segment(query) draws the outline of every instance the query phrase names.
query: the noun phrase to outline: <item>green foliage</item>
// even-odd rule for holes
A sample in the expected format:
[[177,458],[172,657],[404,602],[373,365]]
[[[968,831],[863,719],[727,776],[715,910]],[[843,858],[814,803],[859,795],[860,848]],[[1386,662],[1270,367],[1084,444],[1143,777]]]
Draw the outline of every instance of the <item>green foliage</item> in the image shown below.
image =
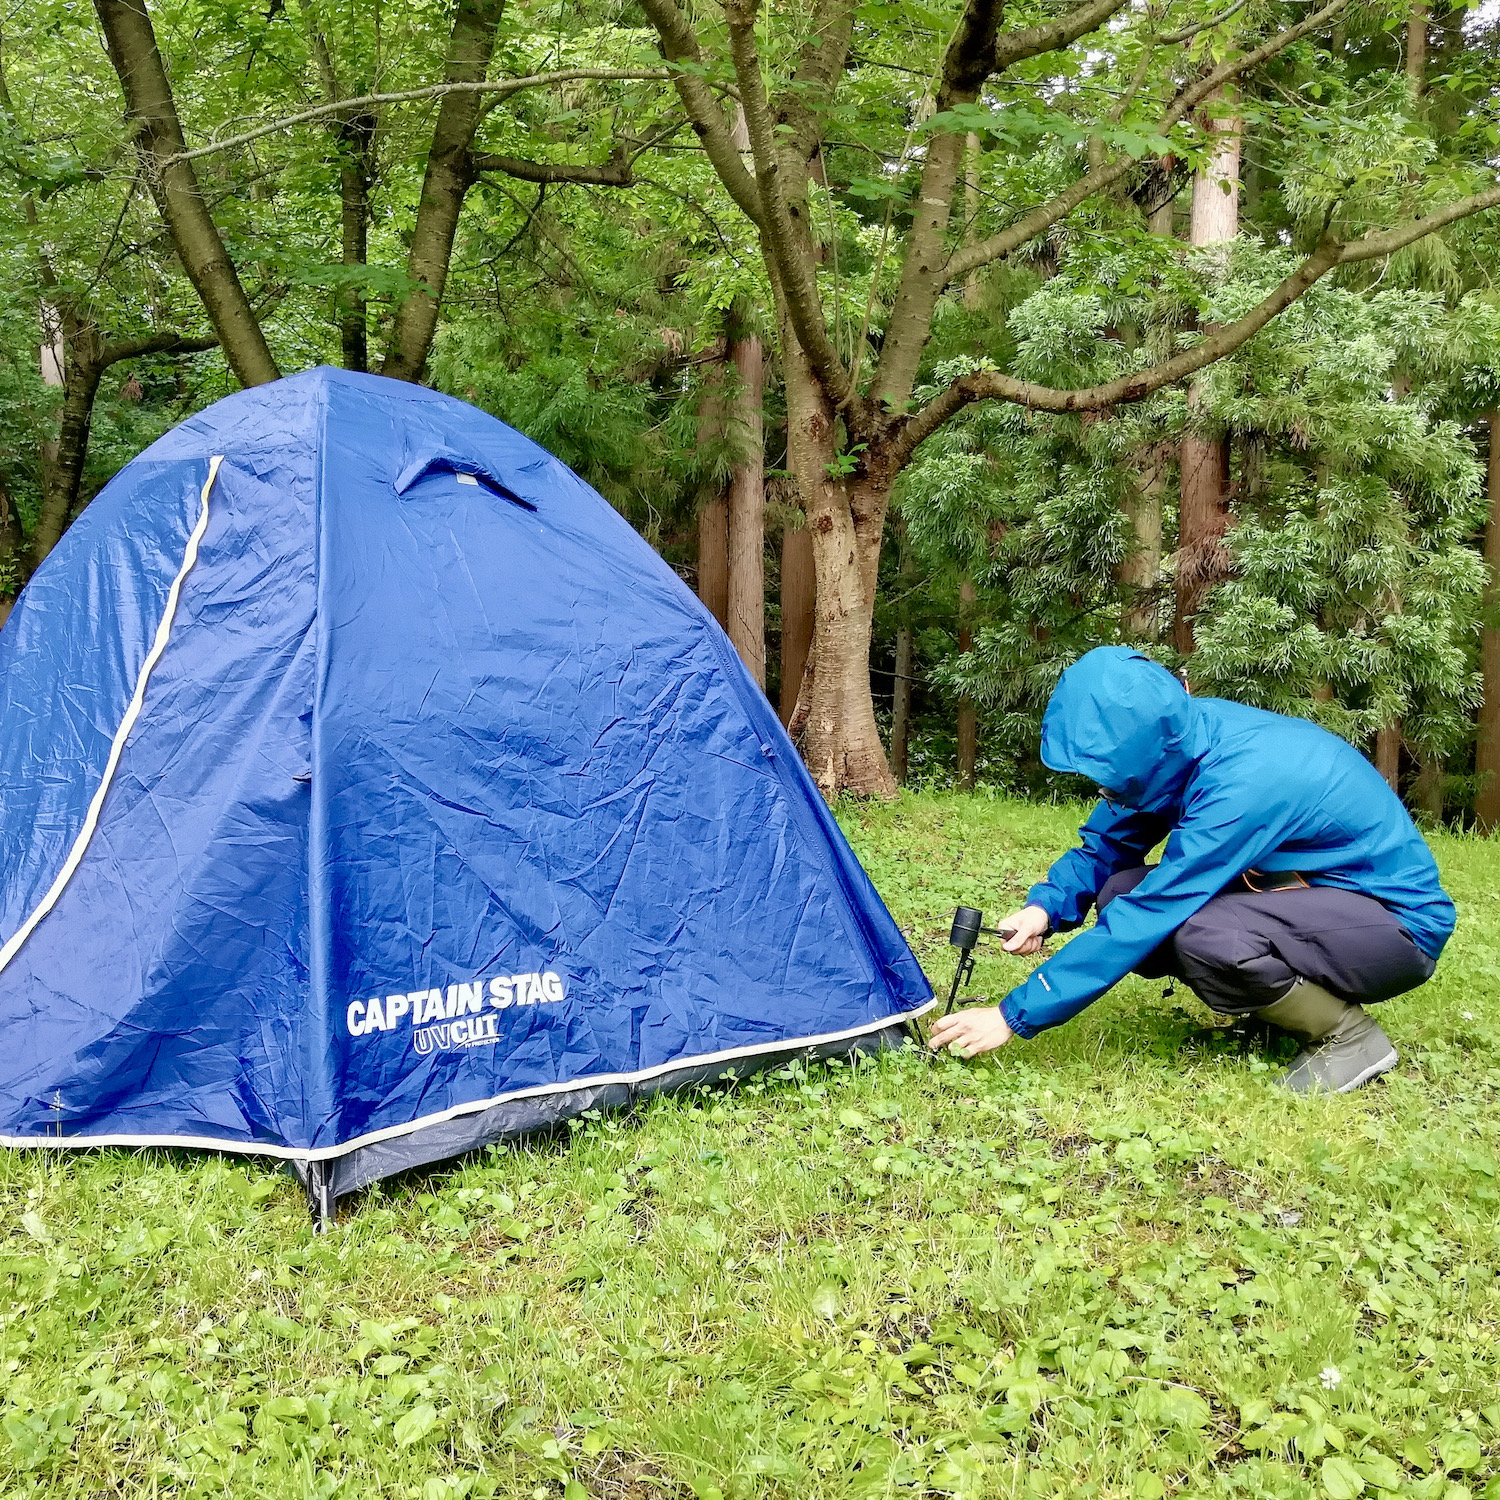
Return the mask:
[[1206,418],[1251,441],[1233,548],[1238,570],[1214,601],[1212,621],[1200,629],[1195,673],[1215,691],[1286,712],[1315,715],[1357,743],[1368,743],[1378,728],[1399,719],[1409,741],[1435,757],[1459,749],[1478,695],[1472,651],[1486,571],[1469,541],[1484,525],[1483,473],[1470,438],[1422,387],[1405,399],[1391,400],[1391,383],[1421,361],[1441,379],[1440,350],[1455,341],[1454,323],[1494,337],[1489,311],[1467,302],[1450,312],[1429,294],[1394,291],[1364,297],[1340,288],[1319,288],[1288,312],[1272,333],[1204,382]]
[[[1069,1026],[974,1065],[895,1054],[856,1067],[795,1065],[736,1087],[653,1101],[634,1118],[586,1118],[559,1140],[498,1149],[369,1191],[328,1237],[312,1237],[298,1189],[272,1165],[182,1152],[7,1153],[0,1162],[0,1495],[156,1493],[586,1497],[975,1496],[1474,1497],[1493,1494],[1500,1468],[1495,1350],[1500,1051],[1494,849],[1479,840],[1433,841],[1462,920],[1432,984],[1381,1009],[1405,1061],[1387,1083],[1345,1098],[1292,1099],[1270,1083],[1276,1060],[1244,1048],[1189,1000],[1133,979]],[[1081,811],[971,798],[913,798],[842,814],[856,847],[938,981],[948,977],[947,918],[958,899],[1004,909],[1067,841]],[[1013,960],[983,950],[979,981],[996,995],[1019,970]]]
[[[1192,675],[1202,690],[1319,721],[1365,747],[1380,728],[1397,721],[1414,752],[1434,760],[1464,753],[1479,695],[1477,636],[1486,572],[1474,543],[1485,523],[1484,474],[1469,421],[1477,395],[1489,399],[1500,354],[1494,306],[1472,295],[1451,306],[1431,292],[1318,285],[1240,351],[1203,373],[1194,409],[1173,391],[1097,420],[976,410],[932,438],[903,480],[901,510],[930,574],[962,569],[981,586],[975,650],[959,659],[947,645],[932,675],[952,692],[966,691],[987,708],[993,780],[1022,781],[1047,695],[1059,669],[1091,646],[1119,638],[1127,596],[1116,580],[1132,542],[1126,511],[1141,470],[1191,429],[1229,443],[1236,523],[1227,540],[1234,569],[1199,617]],[[1085,255],[1004,314],[1017,375],[1061,385],[1085,385],[1116,374],[1129,351],[1103,331],[1135,318],[1143,329],[1160,313],[1161,297],[1140,281],[1128,296],[1120,261]],[[1240,243],[1231,258],[1203,256],[1196,264],[1198,313],[1206,322],[1227,323],[1253,307],[1296,263],[1292,253]]]

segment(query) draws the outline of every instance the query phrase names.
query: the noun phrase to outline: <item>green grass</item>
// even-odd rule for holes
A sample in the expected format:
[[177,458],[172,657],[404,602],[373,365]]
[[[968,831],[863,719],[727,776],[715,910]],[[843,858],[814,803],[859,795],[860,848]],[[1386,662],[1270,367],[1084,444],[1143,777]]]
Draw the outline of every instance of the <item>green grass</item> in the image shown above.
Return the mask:
[[[1500,1496],[1498,1089],[1500,1085],[1500,847],[1447,836],[1433,840],[1462,920],[1433,983],[1381,1011],[1404,1059],[1390,1080],[1345,1098],[1293,1099],[1271,1085],[1276,1060],[1236,1049],[1188,994],[1132,980],[1069,1026],[975,1064],[896,1054],[859,1067],[796,1068],[737,1088],[654,1102],[636,1118],[588,1120],[562,1139],[483,1155],[370,1193],[329,1237],[313,1239],[296,1186],[267,1164],[180,1153],[0,1156],[0,1495],[534,1496],[598,1497],[1089,1496]],[[960,899],[1000,916],[1070,838],[1078,810],[925,795],[844,814],[852,840],[939,985],[952,974],[945,925]],[[998,999],[1018,966],[982,956],[975,990]]]

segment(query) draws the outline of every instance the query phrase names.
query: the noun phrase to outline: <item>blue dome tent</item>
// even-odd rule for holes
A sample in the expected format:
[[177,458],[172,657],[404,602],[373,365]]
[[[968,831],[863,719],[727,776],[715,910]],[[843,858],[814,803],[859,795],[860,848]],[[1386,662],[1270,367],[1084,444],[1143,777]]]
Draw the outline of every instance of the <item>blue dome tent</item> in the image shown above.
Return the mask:
[[322,369],[234,395],[179,426],[116,475],[30,582],[0,637],[0,1139],[13,1146],[179,1145],[268,1154],[294,1164],[323,1216],[333,1198],[389,1174],[648,1092],[794,1055],[882,1043],[931,1001],[931,989],[764,700],[717,626],[680,581],[604,500],[536,444],[465,404],[407,383]]

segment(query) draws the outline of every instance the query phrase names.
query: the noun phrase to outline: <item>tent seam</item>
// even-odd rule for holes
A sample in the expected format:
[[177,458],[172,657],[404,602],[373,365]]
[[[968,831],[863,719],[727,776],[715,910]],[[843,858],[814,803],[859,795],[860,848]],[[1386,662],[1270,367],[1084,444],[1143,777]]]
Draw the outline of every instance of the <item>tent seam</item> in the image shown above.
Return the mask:
[[208,475],[200,492],[200,514],[189,536],[181,565],[172,582],[150,651],[141,667],[134,690],[112,742],[101,781],[89,805],[81,829],[55,881],[26,920],[0,950],[0,972],[2,974],[43,919],[51,912],[80,866],[97,827],[103,804],[119,764],[125,744],[139,717],[149,679],[166,648],[184,580],[196,562],[199,546],[209,520],[209,496],[224,455],[210,456]]

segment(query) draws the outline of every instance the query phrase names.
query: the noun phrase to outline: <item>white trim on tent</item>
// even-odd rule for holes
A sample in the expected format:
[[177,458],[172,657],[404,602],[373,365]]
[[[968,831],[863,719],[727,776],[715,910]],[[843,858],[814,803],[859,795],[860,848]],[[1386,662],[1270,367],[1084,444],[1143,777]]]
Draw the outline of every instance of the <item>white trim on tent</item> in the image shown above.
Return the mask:
[[200,494],[200,513],[187,542],[182,563],[171,585],[153,643],[139,673],[132,697],[114,737],[100,784],[91,800],[82,827],[54,883],[19,929],[0,949],[0,972],[4,971],[38,925],[55,906],[80,865],[97,826],[102,807],[122,755],[124,746],[141,712],[149,677],[166,648],[183,581],[194,565],[209,518],[209,495],[224,456],[210,457],[209,473]]
[[196,1148],[306,1162],[334,1160],[360,1148],[412,1133],[469,1114],[480,1113],[503,1103],[613,1084],[642,1082],[675,1071],[712,1065],[747,1057],[825,1045],[895,1026],[921,1015],[939,1003],[936,996],[920,1007],[834,1033],[790,1039],[770,1045],[754,1045],[678,1059],[635,1072],[580,1076],[569,1081],[520,1090],[458,1106],[420,1118],[408,1124],[386,1128],[328,1148],[295,1148],[183,1135],[150,1135],[0,1136],[0,1146],[81,1148],[106,1146]]

